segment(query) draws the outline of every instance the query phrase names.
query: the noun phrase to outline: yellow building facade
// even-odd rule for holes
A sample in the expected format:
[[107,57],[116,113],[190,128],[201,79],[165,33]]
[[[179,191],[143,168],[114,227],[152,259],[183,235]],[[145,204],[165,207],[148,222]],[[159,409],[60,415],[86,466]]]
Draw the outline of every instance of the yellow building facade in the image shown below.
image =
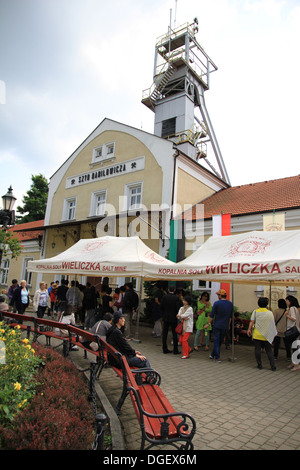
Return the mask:
[[[121,236],[138,235],[150,248],[164,256],[168,253],[170,241],[170,219],[194,204],[200,197],[207,197],[228,185],[204,168],[196,161],[178,150],[174,142],[109,119],[104,119],[100,124],[62,165],[50,179],[48,200],[44,226],[45,232],[41,258],[49,258],[64,251],[82,238],[92,238],[106,235]],[[126,279],[111,280],[112,284],[122,284]],[[48,283],[54,280],[50,275],[42,278]],[[88,279],[79,277],[78,282],[85,283]],[[93,279],[93,284],[99,284],[99,279]]]

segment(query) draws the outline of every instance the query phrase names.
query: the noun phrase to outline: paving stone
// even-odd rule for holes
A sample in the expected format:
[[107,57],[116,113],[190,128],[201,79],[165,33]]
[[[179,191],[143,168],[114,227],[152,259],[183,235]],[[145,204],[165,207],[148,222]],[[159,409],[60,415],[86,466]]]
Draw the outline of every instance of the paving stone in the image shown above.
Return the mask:
[[[191,414],[197,422],[197,431],[193,441],[196,450],[219,450],[231,449],[256,450],[260,449],[273,450],[279,449],[300,450],[300,416],[295,415],[299,400],[299,374],[293,374],[288,370],[283,351],[282,356],[276,363],[277,369],[274,373],[270,371],[266,356],[263,357],[264,368],[259,371],[256,367],[253,344],[245,338],[233,351],[221,347],[222,364],[217,364],[208,358],[207,352],[193,353],[189,360],[184,361],[174,354],[163,355],[160,341],[151,337],[151,328],[140,325],[139,334],[140,344],[131,342],[132,346],[147,356],[152,367],[158,371],[162,378],[161,387],[176,411],[181,411]],[[129,396],[125,401],[122,414],[119,418],[124,430],[126,447],[133,450],[140,448],[140,430]],[[112,405],[116,405],[122,390],[121,380],[112,373],[111,369],[103,369],[99,384]],[[75,361],[88,363],[79,352],[70,352]],[[192,335],[190,341],[191,346],[194,340]],[[231,362],[232,357],[237,361]]]

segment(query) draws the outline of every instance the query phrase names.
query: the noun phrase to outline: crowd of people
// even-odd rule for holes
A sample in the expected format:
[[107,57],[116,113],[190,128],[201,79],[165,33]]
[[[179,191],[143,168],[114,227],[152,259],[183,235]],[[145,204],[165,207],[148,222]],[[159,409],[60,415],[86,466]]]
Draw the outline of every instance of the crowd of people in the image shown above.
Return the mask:
[[[150,367],[149,360],[138,351],[134,350],[129,343],[133,334],[133,320],[139,306],[139,298],[133,287],[132,283],[128,283],[112,292],[112,288],[103,283],[99,292],[88,281],[84,287],[76,281],[61,280],[61,282],[53,281],[49,287],[42,281],[33,297],[33,308],[39,318],[46,316],[64,323],[75,324],[105,339],[127,357],[129,364],[141,367]],[[238,343],[240,332],[246,328],[238,313],[234,313],[234,305],[227,298],[226,290],[221,289],[217,292],[218,300],[211,304],[209,292],[203,292],[194,306],[190,296],[170,285],[166,291],[163,284],[158,283],[152,306],[152,319],[154,324],[151,336],[162,339],[162,353],[180,355],[182,359],[188,359],[193,351],[206,350],[212,345],[209,357],[216,362],[221,362],[221,346],[229,347],[232,328],[231,324],[232,318],[235,341]],[[292,296],[278,300],[278,308],[273,312],[268,308],[269,300],[263,296],[258,299],[258,307],[253,311],[246,334],[253,339],[255,357],[258,369],[262,368],[262,351],[265,351],[270,364],[271,370],[275,371],[281,339],[284,343],[289,369],[293,371],[300,370],[299,359],[297,354],[298,344],[297,340],[300,334],[300,310],[298,300]],[[22,315],[29,306],[30,296],[25,280],[19,283],[14,278],[8,292],[3,289],[0,298],[0,311],[12,310]],[[171,329],[173,350],[168,349],[168,334]],[[195,330],[192,346],[188,341]],[[177,348],[180,344],[182,352]]]
[[[288,367],[291,371],[300,370],[300,357],[297,352],[299,347],[297,340],[300,334],[300,310],[297,298],[289,295],[286,299],[279,299],[278,308],[273,312],[268,309],[269,299],[265,297],[258,298],[258,307],[253,312],[248,325],[240,318],[240,314],[234,311],[234,306],[227,298],[226,290],[221,289],[217,292],[218,300],[211,304],[209,292],[203,292],[197,301],[196,306],[192,308],[190,296],[185,296],[171,285],[166,293],[159,284],[154,297],[153,315],[154,327],[151,336],[162,337],[162,349],[164,354],[170,353],[179,354],[178,343],[182,345],[182,359],[188,359],[191,353],[200,349],[209,350],[211,335],[213,336],[213,346],[209,357],[217,362],[221,362],[221,348],[222,344],[229,348],[233,320],[234,341],[238,344],[241,331],[247,329],[247,335],[252,338],[254,345],[255,357],[258,369],[262,369],[262,351],[265,351],[272,371],[276,370],[275,362],[278,358],[278,354],[281,338],[285,344],[286,358],[290,363]],[[168,333],[171,328],[173,351],[169,350],[167,345]],[[193,349],[189,343],[189,338],[195,330]],[[179,321],[183,323],[181,333],[177,334],[176,330]]]

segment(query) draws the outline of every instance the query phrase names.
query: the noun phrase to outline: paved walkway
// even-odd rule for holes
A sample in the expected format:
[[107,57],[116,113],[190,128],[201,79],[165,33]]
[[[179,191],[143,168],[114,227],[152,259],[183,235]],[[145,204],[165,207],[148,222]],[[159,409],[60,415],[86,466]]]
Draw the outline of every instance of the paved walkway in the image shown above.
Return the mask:
[[[254,348],[249,339],[244,339],[244,344],[236,345],[233,352],[222,347],[221,353],[222,363],[216,363],[210,359],[207,351],[193,352],[188,360],[182,360],[180,355],[163,354],[160,338],[151,338],[151,328],[141,327],[139,335],[140,343],[132,341],[132,346],[147,356],[151,364],[162,376],[161,387],[176,411],[183,411],[189,413],[196,419],[197,431],[193,441],[196,450],[260,450],[293,450],[300,449],[300,421],[299,392],[300,374],[287,369],[284,350],[280,350],[276,372],[271,371],[266,354],[262,354],[263,370],[257,370],[254,355]],[[140,429],[129,397],[123,405],[123,412],[120,419],[124,432],[125,448],[129,450],[138,450],[140,443]],[[99,384],[113,408],[117,403],[121,390],[121,382],[111,369],[104,369]],[[73,358],[83,357],[80,351],[71,353]],[[193,335],[189,341],[192,345]]]
[[[227,350],[222,345],[221,354],[222,363],[217,363],[210,359],[208,351],[193,352],[188,360],[182,360],[181,355],[163,354],[160,338],[151,338],[151,328],[143,326],[139,329],[140,342],[132,341],[132,346],[148,357],[152,367],[158,371],[162,378],[161,388],[177,412],[181,411],[191,414],[197,422],[197,431],[193,441],[196,450],[300,450],[300,417],[299,396],[300,372],[292,372],[287,369],[288,364],[285,358],[285,351],[280,349],[276,372],[271,371],[266,354],[262,353],[263,370],[257,370],[254,354],[254,348],[250,339],[246,338],[241,344],[234,346],[234,350]],[[122,387],[121,381],[110,368],[103,370],[96,388],[113,428],[113,440],[114,450],[139,450],[141,433],[129,396],[123,405],[121,417],[117,417],[114,410],[120,396]],[[71,351],[71,357],[78,366],[84,368],[88,367],[88,360],[84,359],[83,351]],[[89,360],[94,360],[94,355],[88,354]],[[194,333],[189,340],[193,346]]]

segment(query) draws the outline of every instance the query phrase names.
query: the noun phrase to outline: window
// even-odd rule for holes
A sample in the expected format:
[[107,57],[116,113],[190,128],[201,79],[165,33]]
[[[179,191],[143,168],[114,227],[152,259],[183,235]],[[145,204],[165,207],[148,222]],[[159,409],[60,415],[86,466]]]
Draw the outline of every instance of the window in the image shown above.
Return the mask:
[[95,158],[97,159],[102,157],[103,149],[102,145],[101,147],[97,148],[95,151]]
[[128,209],[136,209],[141,207],[142,197],[142,185],[140,184],[137,185],[129,187],[129,204]]
[[4,261],[3,259],[1,264],[0,279],[0,284],[7,285],[8,285],[8,277],[10,265],[10,260],[6,259]]
[[137,209],[141,206],[142,200],[142,185],[139,184],[138,186],[132,186],[129,190],[129,209]]
[[68,202],[67,213],[67,219],[70,220],[74,219],[75,217],[75,210],[76,204],[75,200],[73,200]]
[[124,201],[123,210],[126,211],[130,210],[141,209],[142,207],[142,198],[143,186],[143,182],[134,182],[136,183],[132,183],[125,185]]
[[65,200],[64,205],[63,220],[74,220],[75,218],[76,200],[76,198],[70,198]]
[[105,214],[106,206],[107,191],[106,190],[102,191],[96,192],[92,194],[90,216],[101,216]]
[[115,150],[115,144],[116,143],[112,142],[110,143],[104,144],[100,146],[93,149],[92,164],[94,164],[102,162],[106,160],[110,160],[114,158]]
[[106,146],[106,151],[107,155],[110,155],[114,153],[114,144],[110,144]]
[[22,275],[22,279],[26,281],[27,285],[31,285],[32,276],[32,272],[30,272],[27,270],[28,266],[28,262],[33,260],[33,258],[24,258],[23,261]]
[[172,118],[162,122],[162,130],[161,137],[163,137],[163,138],[168,136],[173,135],[176,133],[176,118]]

